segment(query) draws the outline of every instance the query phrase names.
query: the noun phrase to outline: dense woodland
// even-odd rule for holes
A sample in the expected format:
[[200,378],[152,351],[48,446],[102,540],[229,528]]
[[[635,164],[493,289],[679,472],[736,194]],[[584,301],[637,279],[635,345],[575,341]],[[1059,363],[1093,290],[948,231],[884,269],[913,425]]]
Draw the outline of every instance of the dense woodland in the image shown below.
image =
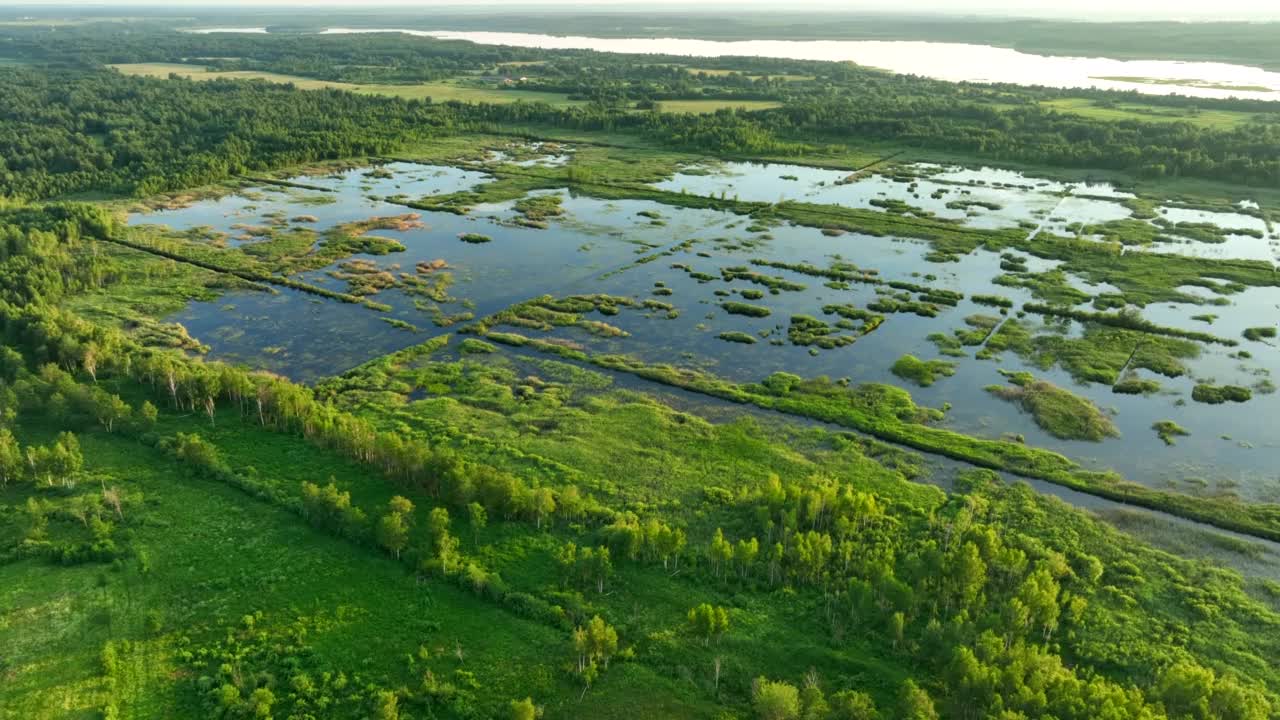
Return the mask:
[[430,136],[453,118],[421,103],[394,102],[337,92],[300,93],[276,84],[231,82],[172,84],[127,78],[111,72],[17,71],[3,75],[4,116],[0,128],[0,167],[5,195],[48,197],[93,190],[138,195],[210,183],[235,174],[306,161],[386,153],[411,138]]

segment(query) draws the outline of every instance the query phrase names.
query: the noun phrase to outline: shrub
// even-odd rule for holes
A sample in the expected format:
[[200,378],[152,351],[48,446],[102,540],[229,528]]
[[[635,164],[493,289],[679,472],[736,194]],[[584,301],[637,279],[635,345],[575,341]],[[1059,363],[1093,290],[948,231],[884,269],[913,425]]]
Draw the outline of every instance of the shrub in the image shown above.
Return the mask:
[[728,301],[721,304],[722,309],[731,314],[742,315],[752,317],[765,317],[771,315],[771,310],[766,307],[731,301]]
[[1248,388],[1234,385],[1218,386],[1206,383],[1200,383],[1193,388],[1192,397],[1195,401],[1208,404],[1222,404],[1226,402],[1245,402],[1251,399],[1252,391]]

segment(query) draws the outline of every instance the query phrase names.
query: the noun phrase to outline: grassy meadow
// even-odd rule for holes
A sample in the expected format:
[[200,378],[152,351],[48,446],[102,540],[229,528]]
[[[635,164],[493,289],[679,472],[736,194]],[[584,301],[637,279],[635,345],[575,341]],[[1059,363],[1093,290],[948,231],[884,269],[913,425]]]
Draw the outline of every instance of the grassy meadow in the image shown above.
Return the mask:
[[268,72],[250,71],[214,71],[198,65],[158,63],[120,64],[110,66],[125,74],[164,78],[172,74],[195,80],[231,79],[262,80],[278,83],[290,83],[303,90],[336,89],[365,94],[390,96],[408,99],[431,99],[437,102],[453,101],[499,103],[523,101],[548,103],[557,106],[569,106],[581,103],[561,94],[514,89],[510,90],[469,86],[456,81],[447,81],[406,85],[384,84],[357,84],[327,81]]

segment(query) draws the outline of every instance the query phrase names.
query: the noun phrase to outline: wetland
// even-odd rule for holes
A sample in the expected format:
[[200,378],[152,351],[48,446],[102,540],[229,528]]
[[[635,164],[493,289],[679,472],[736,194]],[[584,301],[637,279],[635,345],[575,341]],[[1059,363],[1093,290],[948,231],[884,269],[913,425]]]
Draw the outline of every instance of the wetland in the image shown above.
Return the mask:
[[[208,346],[210,359],[232,359],[310,383],[447,332],[518,333],[552,349],[682,367],[737,383],[756,383],[778,372],[852,385],[908,385],[913,403],[936,411],[930,427],[1060,453],[1090,471],[1109,471],[1156,490],[1268,503],[1280,501],[1279,438],[1250,418],[1280,411],[1271,376],[1280,371],[1280,354],[1257,320],[1275,316],[1280,300],[1274,269],[1278,245],[1269,212],[1241,196],[1235,203],[1189,209],[1185,199],[1151,197],[1103,183],[1062,182],[1004,170],[910,163],[855,174],[783,164],[707,163],[670,157],[667,175],[648,184],[631,182],[604,190],[570,180],[574,149],[495,141],[495,152],[454,161],[391,162],[248,184],[215,198],[129,215],[130,227],[263,263],[302,285],[373,302],[346,303],[291,287],[238,290],[191,302],[165,317]],[[1065,413],[1096,415],[1082,438],[1041,422],[985,387],[1005,382],[1001,375],[1034,374],[1036,386],[1073,399]],[[305,231],[304,244],[363,224],[388,247],[353,246],[339,258],[290,264],[269,246],[283,240],[246,233],[243,228],[269,228],[274,236]],[[1101,229],[1122,222],[1163,230],[1157,221],[1168,216],[1221,230],[1174,241],[1119,243]],[[1141,272],[1183,258],[1206,260],[1186,277],[1155,284]],[[874,234],[829,228],[852,210],[881,216]],[[574,297],[617,298],[611,302],[557,308]],[[1165,422],[1178,426],[1177,442],[1152,428]],[[1094,254],[1118,266],[1104,275],[1089,259]],[[944,232],[963,237],[962,254]],[[531,182],[528,167],[550,168]],[[1195,319],[1213,309],[1211,324]]]

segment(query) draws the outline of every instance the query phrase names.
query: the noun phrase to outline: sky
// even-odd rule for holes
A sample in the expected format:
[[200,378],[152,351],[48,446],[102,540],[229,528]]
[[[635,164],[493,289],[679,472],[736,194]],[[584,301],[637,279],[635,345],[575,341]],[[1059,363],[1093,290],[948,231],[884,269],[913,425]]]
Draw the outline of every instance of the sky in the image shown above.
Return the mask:
[[[957,15],[1004,15],[1091,19],[1234,20],[1280,20],[1280,3],[1271,0],[1098,0],[896,0],[700,0],[692,6],[701,11],[728,9],[836,10],[849,12],[938,13]],[[169,9],[209,7],[264,8],[292,6],[317,7],[356,7],[370,11],[380,6],[401,9],[458,9],[503,6],[573,6],[584,10],[599,9],[646,11],[691,9],[689,0],[588,0],[584,2],[567,2],[563,0],[444,0],[370,0],[366,2],[351,0],[137,0],[86,0],[79,2],[64,0],[20,0],[13,5],[32,6],[92,5],[98,7],[163,7]]]

